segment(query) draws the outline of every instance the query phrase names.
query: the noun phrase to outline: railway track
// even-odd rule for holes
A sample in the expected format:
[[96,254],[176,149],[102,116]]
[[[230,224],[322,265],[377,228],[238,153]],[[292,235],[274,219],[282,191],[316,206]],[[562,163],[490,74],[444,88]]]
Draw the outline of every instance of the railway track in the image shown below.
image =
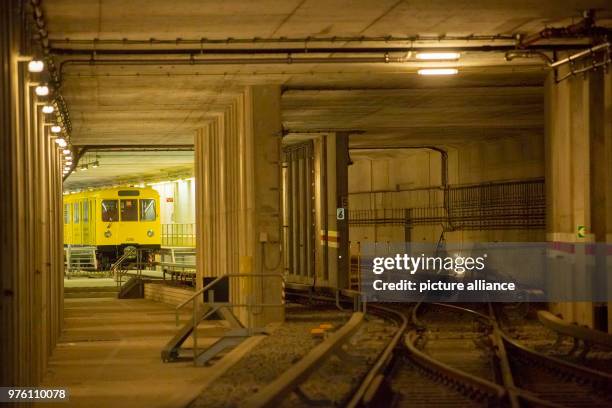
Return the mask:
[[[456,407],[585,407],[612,407],[612,375],[580,366],[536,351],[522,345],[503,331],[498,322],[499,311],[495,307],[484,305],[468,307],[445,304],[407,304],[400,307],[367,305],[368,313],[391,322],[397,329],[372,364],[368,372],[357,382],[351,394],[338,405],[349,407],[379,406],[392,407]],[[294,287],[288,290],[288,300],[297,302],[326,303],[334,302],[340,307],[348,307],[359,302],[354,292],[317,292]]]

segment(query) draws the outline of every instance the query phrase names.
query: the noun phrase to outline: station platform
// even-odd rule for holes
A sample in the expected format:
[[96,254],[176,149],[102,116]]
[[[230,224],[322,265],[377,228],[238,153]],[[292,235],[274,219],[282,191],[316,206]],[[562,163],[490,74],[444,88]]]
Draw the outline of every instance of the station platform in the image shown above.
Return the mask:
[[[168,305],[143,299],[131,299],[94,298],[90,299],[64,299],[64,328],[59,342],[50,360],[42,386],[68,388],[71,401],[60,406],[89,407],[157,407],[162,408],[183,407],[199,395],[205,387],[221,375],[262,339],[255,337],[249,339],[231,351],[210,367],[195,367],[192,362],[163,363],[160,358],[160,350],[176,331],[174,308]],[[206,339],[200,336],[199,345],[204,346],[207,341],[211,343],[226,330],[220,323],[210,322],[200,324],[201,336],[213,336]]]

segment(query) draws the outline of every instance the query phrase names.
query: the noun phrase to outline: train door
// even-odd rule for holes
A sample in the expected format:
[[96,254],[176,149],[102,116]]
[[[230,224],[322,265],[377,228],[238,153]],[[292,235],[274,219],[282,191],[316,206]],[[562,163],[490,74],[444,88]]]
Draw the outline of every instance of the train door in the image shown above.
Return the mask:
[[81,222],[82,228],[82,245],[91,245],[90,216],[90,199],[86,199],[82,201],[82,218]]
[[71,210],[70,212],[71,204],[69,203],[64,203],[64,244],[68,245],[73,243],[72,242],[72,235],[71,214]]
[[91,245],[97,246],[97,219],[98,221],[97,214],[97,206],[99,205],[99,201],[94,198],[90,202],[90,233]]
[[81,233],[80,212],[81,214],[80,207],[80,201],[75,201],[72,206],[72,219],[73,225],[72,232],[73,230],[72,236],[74,245],[82,245]]

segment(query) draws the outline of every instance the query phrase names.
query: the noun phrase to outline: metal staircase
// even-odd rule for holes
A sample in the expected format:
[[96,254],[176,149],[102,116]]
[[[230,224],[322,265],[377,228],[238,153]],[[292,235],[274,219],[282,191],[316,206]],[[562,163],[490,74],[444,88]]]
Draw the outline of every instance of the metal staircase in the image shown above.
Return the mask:
[[[239,344],[251,336],[264,333],[263,328],[252,327],[250,318],[253,308],[278,307],[284,307],[284,303],[264,303],[248,302],[243,304],[229,302],[229,292],[217,297],[223,301],[215,301],[214,288],[223,293],[222,287],[229,288],[229,281],[233,279],[242,279],[247,280],[272,278],[282,285],[283,276],[280,274],[267,273],[263,274],[228,274],[216,278],[195,293],[188,299],[176,307],[176,316],[177,326],[179,326],[179,314],[184,307],[191,304],[192,308],[191,319],[182,325],[174,336],[164,347],[161,352],[161,359],[165,362],[171,362],[190,358],[197,367],[205,365],[222,352]],[[201,322],[213,318],[224,320],[230,328],[211,345],[205,348],[198,348],[198,327]],[[245,325],[234,314],[235,308],[247,308],[247,315],[250,321]],[[192,336],[193,346],[190,350],[181,346]],[[201,297],[206,297],[203,303]]]
[[65,258],[65,268],[66,272],[89,271],[96,271],[98,267],[96,255],[96,247],[92,246],[67,246],[64,248]]

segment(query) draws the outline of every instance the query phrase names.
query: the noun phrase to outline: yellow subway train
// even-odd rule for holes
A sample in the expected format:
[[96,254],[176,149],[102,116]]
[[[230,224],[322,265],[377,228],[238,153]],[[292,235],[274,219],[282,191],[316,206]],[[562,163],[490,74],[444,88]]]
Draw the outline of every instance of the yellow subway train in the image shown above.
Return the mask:
[[109,268],[112,262],[122,255],[126,247],[134,247],[152,251],[161,248],[161,240],[160,205],[158,192],[151,188],[120,187],[116,188],[96,190],[74,194],[64,195],[64,246],[95,246],[99,268],[105,270]]

